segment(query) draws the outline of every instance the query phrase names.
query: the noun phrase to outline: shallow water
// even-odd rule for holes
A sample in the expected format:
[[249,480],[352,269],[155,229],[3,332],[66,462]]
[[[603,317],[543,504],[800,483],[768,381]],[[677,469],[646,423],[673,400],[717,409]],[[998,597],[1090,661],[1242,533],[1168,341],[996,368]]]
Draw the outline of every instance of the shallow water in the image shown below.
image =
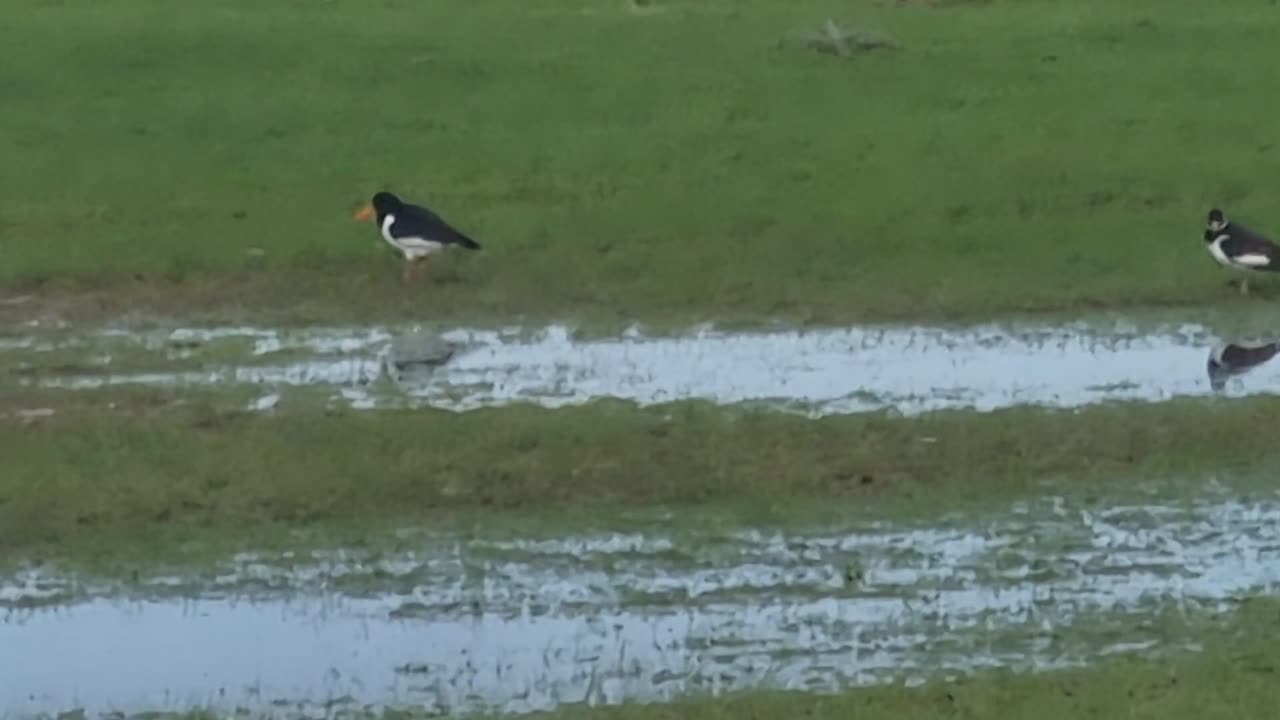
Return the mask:
[[260,388],[263,396],[249,406],[256,409],[286,408],[299,388],[319,389],[333,403],[359,408],[426,406],[463,410],[521,402],[557,407],[613,397],[648,404],[697,399],[726,404],[753,402],[819,415],[889,409],[908,414],[947,408],[990,410],[1022,404],[1075,407],[1108,400],[1158,401],[1180,396],[1243,395],[1280,392],[1280,363],[1263,363],[1238,376],[1210,378],[1208,362],[1215,348],[1228,341],[1200,325],[1163,326],[1139,333],[1124,323],[1102,328],[1080,324],[1053,326],[978,326],[958,329],[886,327],[752,333],[702,332],[680,337],[649,337],[634,331],[613,339],[577,339],[563,326],[535,332],[454,329],[437,334],[456,349],[452,357],[438,367],[393,365],[403,328],[327,329],[291,332],[260,328],[192,329],[138,333],[118,331],[65,338],[10,338],[0,348],[0,363],[18,369],[18,384],[72,389],[124,384]]
[[0,663],[8,693],[0,694],[0,713],[142,711],[192,707],[320,714],[339,708],[414,706],[449,712],[484,709],[516,713],[582,701],[656,700],[759,686],[824,690],[878,682],[915,682],[991,666],[1041,669],[1087,662],[1110,652],[1162,652],[1187,643],[1161,615],[1220,610],[1244,593],[1273,592],[1280,577],[1280,495],[1245,501],[1209,487],[1196,499],[1098,507],[1058,498],[1018,504],[997,515],[954,516],[932,527],[859,521],[800,530],[654,522],[655,531],[519,539],[404,531],[409,549],[386,554],[350,551],[239,555],[206,572],[146,577],[127,585],[33,569],[0,582]]

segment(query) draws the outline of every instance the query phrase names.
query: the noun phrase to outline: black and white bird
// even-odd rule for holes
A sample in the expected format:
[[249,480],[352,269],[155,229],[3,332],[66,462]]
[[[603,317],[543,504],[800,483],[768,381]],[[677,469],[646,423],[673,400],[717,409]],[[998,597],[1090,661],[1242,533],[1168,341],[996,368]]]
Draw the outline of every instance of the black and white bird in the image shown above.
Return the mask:
[[481,246],[475,241],[449,224],[437,214],[427,208],[404,202],[396,196],[388,192],[378,192],[372,197],[371,202],[356,213],[355,220],[363,221],[374,219],[384,239],[403,254],[406,262],[403,278],[406,283],[412,278],[414,268],[423,258],[440,251],[453,244],[471,250],[478,250]]
[[1215,392],[1224,389],[1227,380],[1231,377],[1240,375],[1272,360],[1280,351],[1280,342],[1254,343],[1223,343],[1212,348],[1207,363],[1207,370],[1211,386]]
[[1241,272],[1240,285],[1242,294],[1248,294],[1248,273],[1259,271],[1280,272],[1280,247],[1263,235],[1227,218],[1220,209],[1214,208],[1209,212],[1204,238],[1209,253],[1222,265]]

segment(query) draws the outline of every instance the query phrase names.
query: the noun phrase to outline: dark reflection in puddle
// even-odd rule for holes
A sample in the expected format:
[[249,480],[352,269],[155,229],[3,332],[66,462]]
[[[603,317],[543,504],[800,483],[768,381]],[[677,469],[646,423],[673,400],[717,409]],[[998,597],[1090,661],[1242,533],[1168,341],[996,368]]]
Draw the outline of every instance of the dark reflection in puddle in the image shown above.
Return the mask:
[[1241,376],[1271,361],[1280,350],[1280,342],[1253,343],[1243,342],[1231,342],[1217,344],[1210,351],[1207,363],[1207,370],[1212,388],[1216,391],[1224,390],[1230,378]]

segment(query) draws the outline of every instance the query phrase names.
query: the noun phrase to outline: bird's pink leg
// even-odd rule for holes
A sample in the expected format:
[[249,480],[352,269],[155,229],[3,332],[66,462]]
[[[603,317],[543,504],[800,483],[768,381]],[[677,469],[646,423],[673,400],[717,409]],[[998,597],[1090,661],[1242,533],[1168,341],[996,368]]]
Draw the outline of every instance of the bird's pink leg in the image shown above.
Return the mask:
[[420,267],[422,266],[424,258],[418,257],[409,261],[409,264],[407,270],[407,279],[412,280],[417,273]]

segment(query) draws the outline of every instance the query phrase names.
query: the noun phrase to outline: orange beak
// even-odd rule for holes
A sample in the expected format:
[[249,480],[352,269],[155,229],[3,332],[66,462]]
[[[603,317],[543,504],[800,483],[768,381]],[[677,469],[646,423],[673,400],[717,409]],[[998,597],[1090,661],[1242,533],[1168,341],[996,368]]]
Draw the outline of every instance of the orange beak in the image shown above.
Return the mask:
[[354,219],[358,221],[366,221],[374,217],[375,211],[371,204],[367,204],[355,214]]

